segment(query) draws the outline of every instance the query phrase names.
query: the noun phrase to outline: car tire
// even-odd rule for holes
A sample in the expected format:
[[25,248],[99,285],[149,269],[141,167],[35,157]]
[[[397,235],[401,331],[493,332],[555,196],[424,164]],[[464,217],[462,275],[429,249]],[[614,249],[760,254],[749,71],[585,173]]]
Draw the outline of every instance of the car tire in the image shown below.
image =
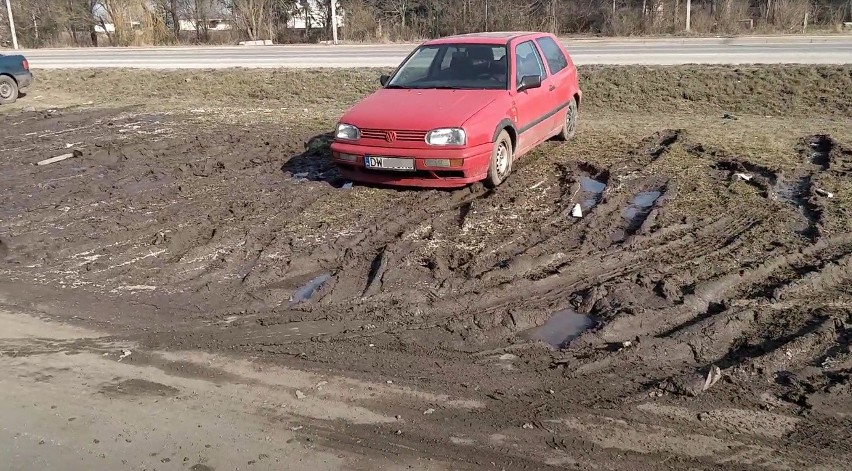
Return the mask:
[[0,104],[9,104],[13,103],[17,100],[19,93],[17,82],[11,77],[4,75],[0,77]]
[[494,188],[501,184],[508,176],[512,171],[513,152],[512,141],[507,131],[503,129],[500,133],[494,143],[487,175],[484,181],[485,185],[490,188]]
[[576,100],[576,98],[572,97],[567,109],[562,128],[558,136],[559,140],[567,141],[573,138],[575,134],[578,117],[578,106]]

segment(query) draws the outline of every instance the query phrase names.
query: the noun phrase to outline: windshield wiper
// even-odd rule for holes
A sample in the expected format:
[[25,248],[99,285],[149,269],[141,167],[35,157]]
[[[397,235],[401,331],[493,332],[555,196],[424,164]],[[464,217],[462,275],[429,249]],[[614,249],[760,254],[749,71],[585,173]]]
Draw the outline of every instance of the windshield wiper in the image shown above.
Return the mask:
[[385,86],[385,88],[390,89],[407,89],[412,87],[401,86],[403,85],[398,85],[392,84],[394,85],[389,85]]

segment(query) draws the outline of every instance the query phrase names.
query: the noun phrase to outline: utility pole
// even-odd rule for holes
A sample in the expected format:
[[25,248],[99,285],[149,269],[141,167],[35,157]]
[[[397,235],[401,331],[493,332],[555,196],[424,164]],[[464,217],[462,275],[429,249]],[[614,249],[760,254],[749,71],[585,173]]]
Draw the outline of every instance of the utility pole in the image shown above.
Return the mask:
[[14,49],[16,50],[19,48],[15,28],[13,14],[12,16],[11,0],[6,0],[6,3],[12,39]]
[[485,31],[487,32],[489,28],[488,27],[488,0],[485,0]]
[[336,10],[337,5],[337,0],[331,0],[330,4],[331,8],[331,20],[332,32],[333,44],[338,45],[337,19],[337,15]]
[[687,0],[686,13],[686,31],[689,32],[691,27],[691,0]]

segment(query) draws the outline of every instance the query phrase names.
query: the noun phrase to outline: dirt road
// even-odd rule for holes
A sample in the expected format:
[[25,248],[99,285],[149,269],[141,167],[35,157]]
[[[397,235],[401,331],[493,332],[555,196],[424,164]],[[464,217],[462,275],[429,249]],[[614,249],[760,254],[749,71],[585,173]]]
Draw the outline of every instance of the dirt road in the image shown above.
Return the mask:
[[148,351],[131,342],[115,339],[104,333],[59,325],[23,313],[0,311],[2,361],[0,365],[0,452],[5,470],[61,469],[65,470],[124,469],[194,470],[237,469],[351,470],[456,469],[438,460],[424,460],[404,451],[398,438],[372,438],[394,452],[385,457],[364,454],[353,437],[350,448],[334,449],[325,444],[335,434],[334,427],[312,426],[319,421],[341,427],[392,427],[421,420],[415,416],[395,418],[366,408],[370,401],[391,399],[415,408],[437,403],[450,410],[466,411],[482,406],[476,402],[458,401],[390,385],[355,381],[332,375],[314,374],[286,368],[264,367],[215,355]]
[[[255,94],[242,96],[244,73],[211,77],[161,73],[163,103],[150,103],[157,81],[131,88],[117,75],[94,73],[81,85],[64,72],[45,77],[45,89],[29,94],[36,111],[4,110],[0,160],[0,300],[9,311],[34,313],[67,326],[74,333],[45,335],[54,329],[4,314],[0,368],[16,405],[32,394],[39,404],[58,402],[62,391],[79,391],[62,417],[104,406],[91,420],[111,432],[100,444],[124,434],[122,413],[140,413],[132,444],[153,427],[132,465],[150,466],[153,452],[176,470],[203,464],[217,469],[300,468],[289,457],[300,456],[308,469],[388,469],[392,464],[427,469],[659,469],[661,463],[676,469],[843,469],[852,455],[852,352],[850,346],[852,319],[852,127],[852,68],[778,68],[587,69],[581,132],[569,144],[549,143],[517,163],[512,178],[496,190],[408,191],[345,185],[331,166],[322,136],[342,109],[374,80],[372,72],[343,71],[315,77],[323,91],[307,90],[299,73],[257,73]],[[0,412],[17,426],[2,433],[50,436],[89,456],[79,430],[62,428],[50,412],[3,405]],[[200,442],[217,449],[234,439],[241,453],[200,453]],[[76,150],[75,157],[47,165],[33,163]],[[191,418],[158,423],[154,415]],[[584,217],[571,217],[577,203]],[[122,349],[134,352],[118,363]]]

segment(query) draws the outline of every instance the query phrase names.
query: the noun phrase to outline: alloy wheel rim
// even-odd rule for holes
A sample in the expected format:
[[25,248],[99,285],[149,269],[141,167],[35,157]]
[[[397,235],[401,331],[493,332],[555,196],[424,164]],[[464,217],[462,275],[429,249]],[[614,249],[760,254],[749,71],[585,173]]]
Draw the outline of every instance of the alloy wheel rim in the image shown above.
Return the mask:
[[576,107],[572,104],[569,108],[568,112],[566,115],[566,127],[569,133],[573,131],[575,127],[576,123]]
[[1,83],[3,84],[0,84],[0,98],[2,98],[6,99],[11,97],[12,93],[12,88],[9,84],[5,83]]

